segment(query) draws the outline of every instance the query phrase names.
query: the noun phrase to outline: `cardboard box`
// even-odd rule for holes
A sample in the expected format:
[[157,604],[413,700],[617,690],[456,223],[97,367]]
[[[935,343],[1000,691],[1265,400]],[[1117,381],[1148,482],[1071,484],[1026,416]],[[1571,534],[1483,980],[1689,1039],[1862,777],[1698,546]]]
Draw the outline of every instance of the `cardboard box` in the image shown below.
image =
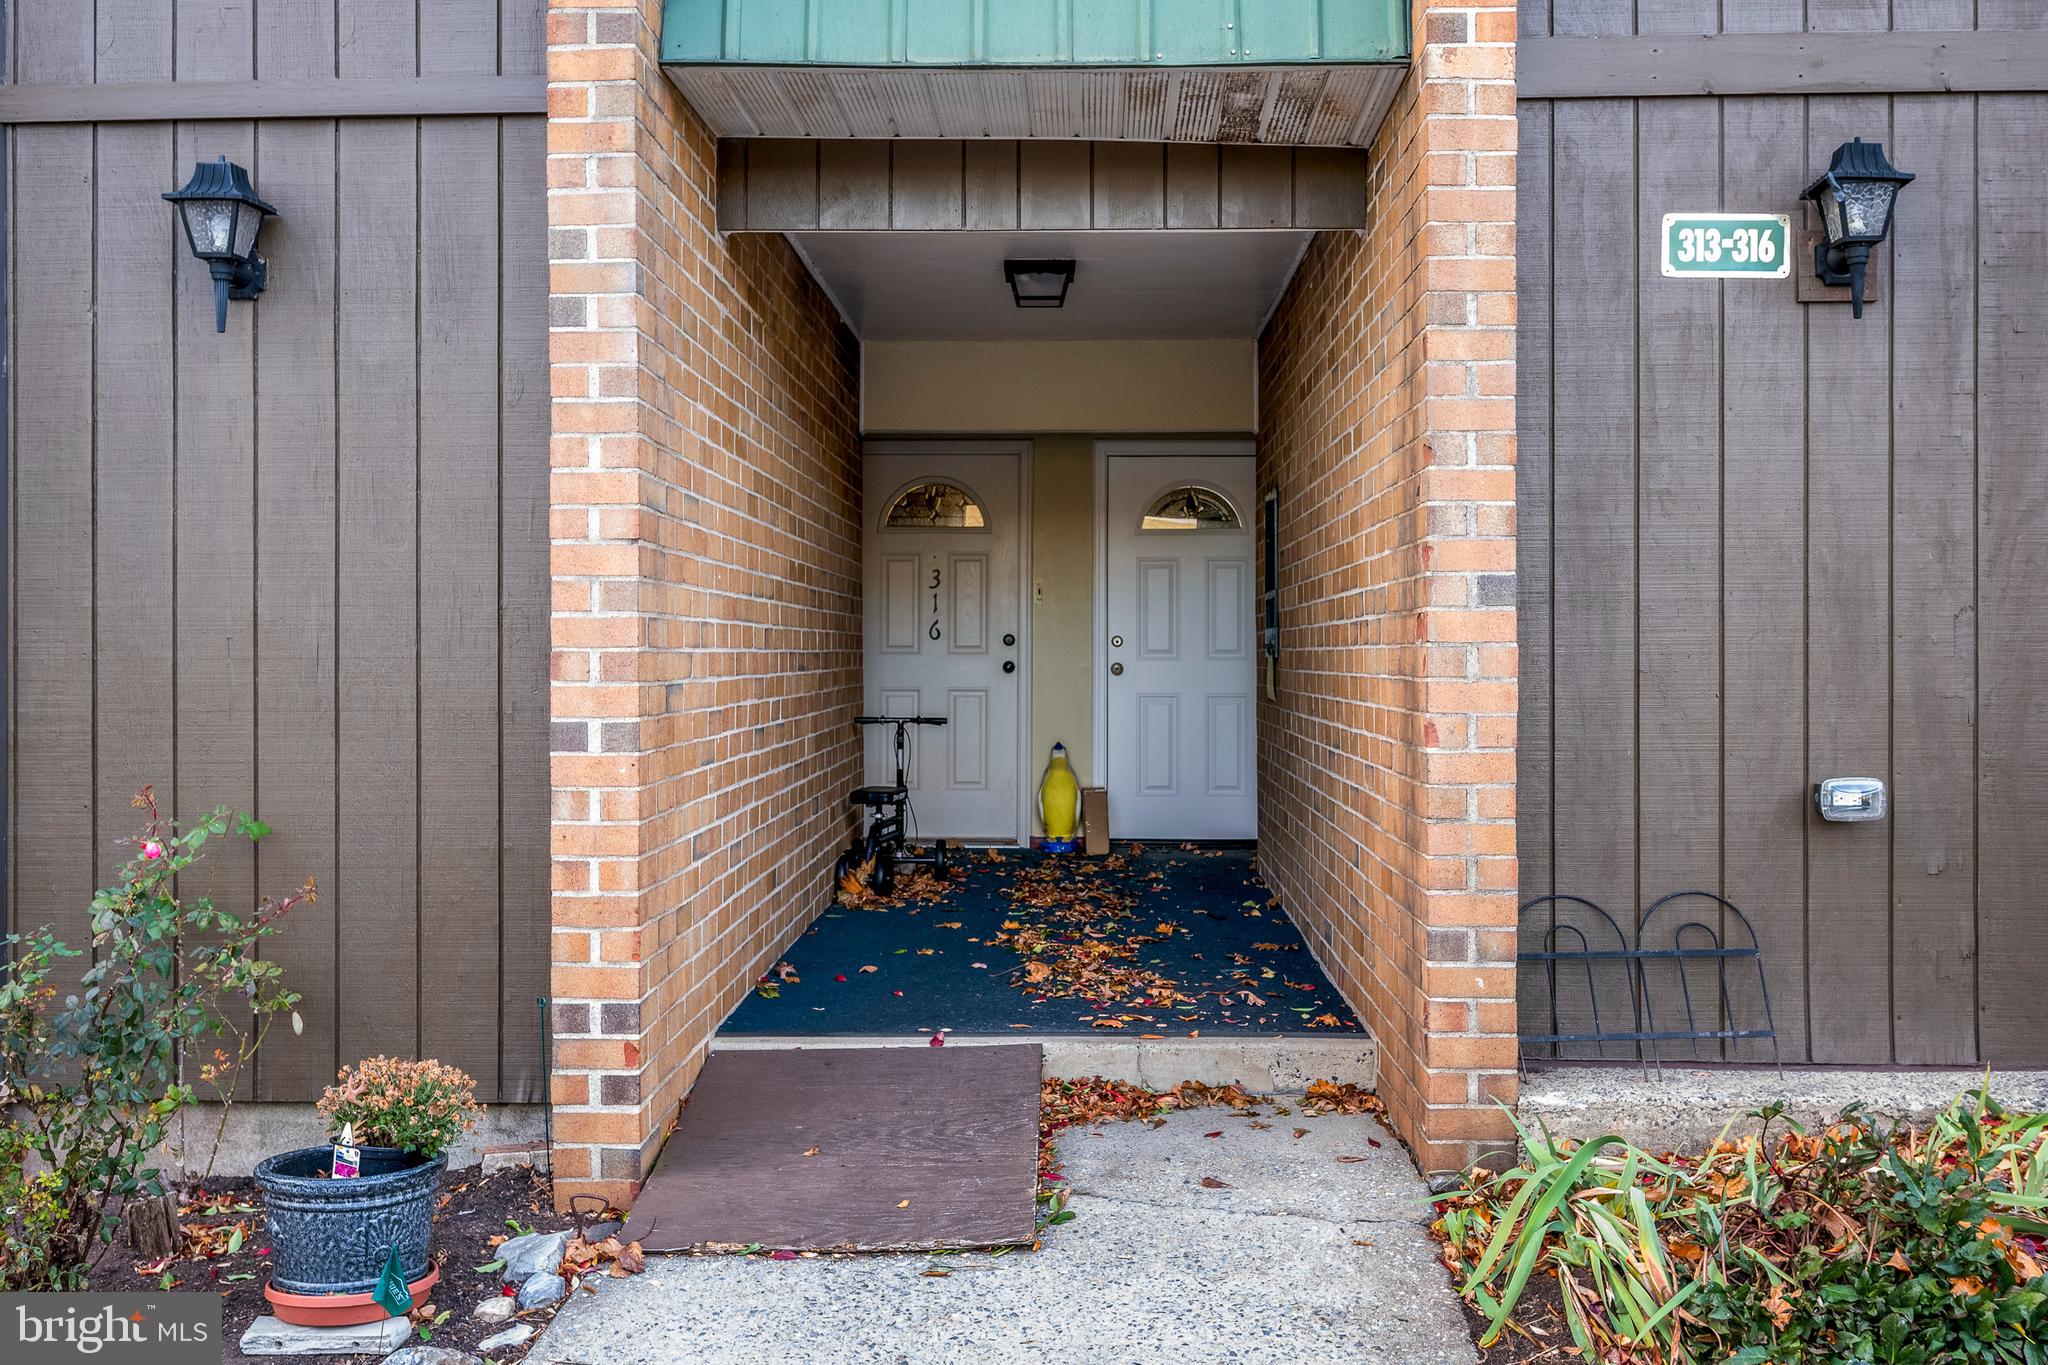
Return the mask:
[[1097,787],[1084,787],[1081,792],[1084,835],[1084,853],[1089,856],[1104,856],[1110,852],[1110,839],[1107,794],[1106,789]]

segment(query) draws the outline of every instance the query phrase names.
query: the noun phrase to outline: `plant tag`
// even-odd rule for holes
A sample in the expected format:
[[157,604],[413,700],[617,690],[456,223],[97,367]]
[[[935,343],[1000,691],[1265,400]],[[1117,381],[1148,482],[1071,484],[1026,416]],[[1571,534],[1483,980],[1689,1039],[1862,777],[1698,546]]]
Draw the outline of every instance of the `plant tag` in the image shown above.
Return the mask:
[[335,1144],[332,1157],[331,1174],[333,1178],[352,1178],[360,1175],[360,1149],[354,1143],[352,1124],[345,1123],[340,1141]]

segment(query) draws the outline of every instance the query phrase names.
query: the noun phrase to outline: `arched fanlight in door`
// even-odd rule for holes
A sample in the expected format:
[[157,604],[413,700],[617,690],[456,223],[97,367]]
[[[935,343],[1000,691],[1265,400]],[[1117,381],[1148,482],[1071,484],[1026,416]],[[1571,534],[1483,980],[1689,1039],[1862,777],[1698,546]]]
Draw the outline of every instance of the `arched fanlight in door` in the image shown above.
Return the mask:
[[1141,529],[1148,531],[1173,531],[1211,529],[1240,529],[1242,524],[1237,511],[1223,495],[1211,489],[1195,485],[1182,485],[1168,490],[1152,501],[1141,521]]
[[941,480],[931,480],[914,484],[900,492],[890,505],[882,524],[888,529],[925,528],[980,529],[987,525],[982,505],[963,487]]

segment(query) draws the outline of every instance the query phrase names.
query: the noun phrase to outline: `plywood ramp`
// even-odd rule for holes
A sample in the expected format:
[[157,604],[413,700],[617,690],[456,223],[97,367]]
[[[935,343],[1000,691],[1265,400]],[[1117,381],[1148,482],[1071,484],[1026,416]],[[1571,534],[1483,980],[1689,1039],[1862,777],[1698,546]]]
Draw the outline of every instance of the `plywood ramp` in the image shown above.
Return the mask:
[[624,1234],[650,1251],[680,1251],[727,1245],[819,1251],[903,1250],[1028,1244],[1034,1231],[1041,1052],[1035,1044],[966,1048],[881,1048],[724,1052],[710,1056],[678,1124],[633,1209]]

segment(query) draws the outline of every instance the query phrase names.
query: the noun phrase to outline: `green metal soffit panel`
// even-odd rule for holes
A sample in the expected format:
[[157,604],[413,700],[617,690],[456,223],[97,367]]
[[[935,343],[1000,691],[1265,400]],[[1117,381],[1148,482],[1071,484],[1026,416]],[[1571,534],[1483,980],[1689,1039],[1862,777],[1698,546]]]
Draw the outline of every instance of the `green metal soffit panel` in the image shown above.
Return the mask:
[[1056,138],[1368,147],[1405,74],[1411,50],[1407,0],[666,0],[661,52],[671,78],[716,134],[727,138]]
[[1408,0],[666,0],[662,41],[663,62],[893,67],[1227,66],[1405,62],[1410,54]]

